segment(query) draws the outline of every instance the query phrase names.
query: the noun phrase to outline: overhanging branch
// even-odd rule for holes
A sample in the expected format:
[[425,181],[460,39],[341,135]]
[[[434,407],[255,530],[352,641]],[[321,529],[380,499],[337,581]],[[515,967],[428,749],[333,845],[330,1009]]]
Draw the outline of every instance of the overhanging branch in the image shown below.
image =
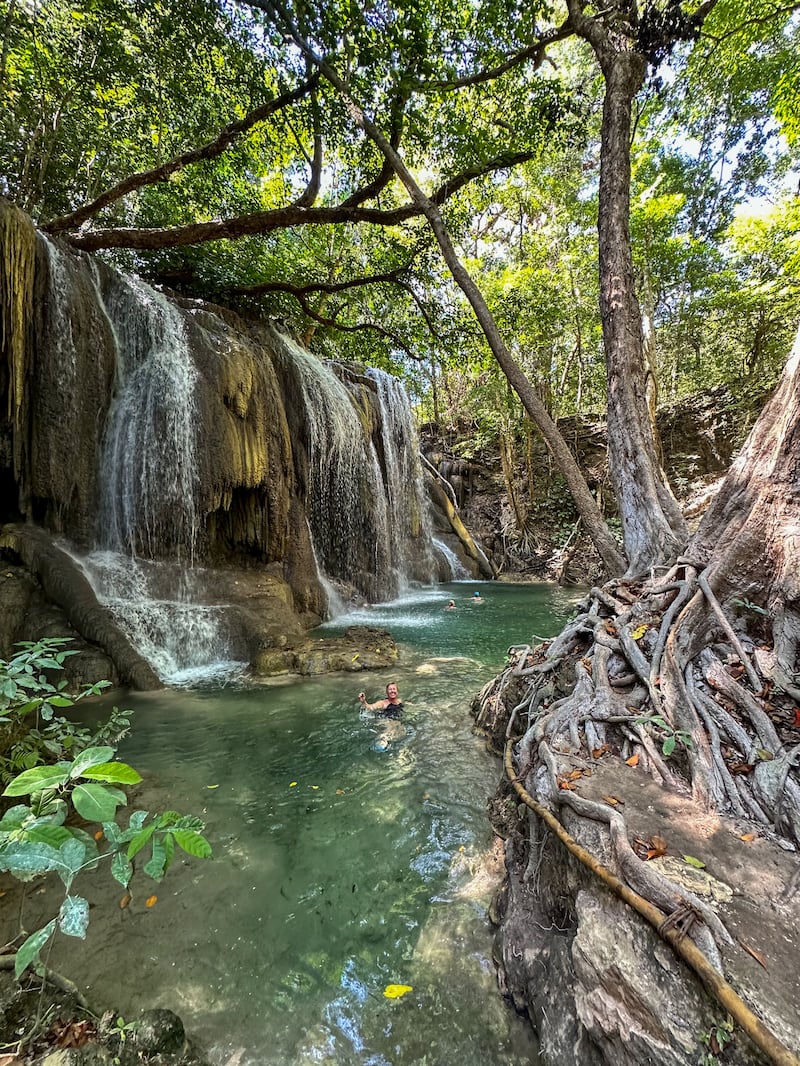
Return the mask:
[[192,164],[218,157],[241,135],[279,111],[298,101],[319,83],[319,74],[315,73],[297,88],[281,95],[251,111],[242,119],[228,124],[215,139],[197,148],[178,156],[156,168],[130,175],[87,204],[71,213],[49,221],[39,227],[48,234],[56,234],[77,228],[108,206],[130,193],[154,184],[164,183],[176,172]]
[[[249,236],[264,235],[277,230],[309,225],[328,225],[346,223],[363,223],[387,227],[398,225],[424,213],[419,203],[411,201],[392,209],[369,208],[354,204],[352,195],[346,202],[329,207],[306,207],[298,204],[226,219],[216,219],[177,227],[149,228],[118,227],[93,230],[64,237],[72,246],[87,251],[114,248],[149,250],[195,245],[222,239],[234,240]],[[446,180],[428,199],[439,206],[460,189],[477,178],[499,170],[507,169],[534,156],[533,150],[503,154],[486,162],[477,164]]]

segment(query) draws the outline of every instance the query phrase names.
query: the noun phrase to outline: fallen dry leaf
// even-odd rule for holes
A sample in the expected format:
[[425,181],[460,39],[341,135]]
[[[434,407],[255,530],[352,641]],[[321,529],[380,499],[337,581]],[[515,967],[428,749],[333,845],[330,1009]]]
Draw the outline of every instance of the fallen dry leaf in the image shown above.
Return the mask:
[[566,790],[575,790],[575,784],[567,778],[560,776],[557,778],[557,782],[559,789]]
[[768,969],[765,957],[762,953],[753,948],[745,942],[737,939],[741,947],[757,961],[765,970]]
[[754,769],[754,765],[744,762],[737,762],[729,766],[730,773],[734,775],[742,775],[751,773]]
[[47,1038],[58,1047],[63,1049],[72,1048],[81,1048],[96,1036],[97,1030],[94,1022],[87,1020],[64,1022],[58,1020],[53,1023]]
[[597,748],[592,750],[592,757],[596,759],[600,758],[610,750],[608,744],[606,743]]
[[757,834],[752,832],[743,834],[739,836],[742,841],[749,842],[757,838]]
[[132,895],[130,892],[126,891],[119,901],[119,905],[120,909],[124,909],[128,907],[132,899]]
[[624,800],[614,796],[610,795],[605,795],[600,798],[611,806],[624,805]]
[[157,895],[152,895],[147,898],[145,905],[149,908],[154,906],[157,902],[158,898]]
[[626,764],[632,767],[636,767],[639,762],[639,758],[640,758],[638,753],[625,760]]
[[653,835],[650,839],[646,855],[646,860],[651,860],[667,854],[668,848],[666,840],[662,837],[658,835]]

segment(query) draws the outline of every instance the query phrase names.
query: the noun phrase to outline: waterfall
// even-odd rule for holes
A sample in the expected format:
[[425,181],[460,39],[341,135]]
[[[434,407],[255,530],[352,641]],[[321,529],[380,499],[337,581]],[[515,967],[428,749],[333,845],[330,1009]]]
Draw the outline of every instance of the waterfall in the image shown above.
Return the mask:
[[[180,312],[155,290],[136,279],[116,277],[103,293],[97,269],[92,263],[91,278],[98,307],[113,338],[116,360],[114,390],[99,454],[96,549],[79,560],[100,601],[110,609],[135,646],[165,682],[178,683],[229,670],[222,608],[199,604],[195,560],[199,529],[196,506],[198,417],[194,401],[196,372]],[[47,251],[51,282],[51,335],[57,339],[59,362],[65,373],[65,387],[71,387],[76,361],[72,341],[69,291],[71,259],[48,242]],[[168,554],[169,562],[155,561]]]
[[292,375],[300,392],[304,411],[309,474],[309,527],[321,577],[373,601],[393,599],[407,589],[411,579],[433,581],[434,565],[423,483],[410,407],[402,387],[388,375],[375,369],[365,372],[377,395],[378,415],[375,433],[383,459],[382,463],[372,436],[372,415],[329,366],[286,337],[281,337],[286,371]]
[[407,394],[398,380],[378,369],[368,369],[367,376],[376,386],[379,409],[379,431],[384,460],[390,556],[397,588],[401,592],[407,587],[412,574],[429,583],[435,580],[435,564],[427,499],[414,420]]
[[308,516],[314,553],[325,577],[356,588],[370,599],[381,599],[388,570],[389,546],[386,535],[388,519],[383,481],[376,453],[359,419],[347,389],[328,366],[288,338],[281,337],[287,365],[300,390],[306,425],[309,474],[308,497]]
[[450,574],[449,581],[457,581],[467,579],[471,576],[468,571],[461,562],[455,552],[445,543],[438,538],[434,538],[432,543],[435,550],[443,556],[449,568]]
[[194,561],[198,530],[195,501],[197,482],[196,443],[198,420],[194,399],[196,371],[180,312],[161,295],[136,279],[119,278],[107,298],[106,309],[116,342],[117,378],[114,398],[109,414],[101,458],[102,482],[99,535],[102,546],[133,556],[140,554],[152,559],[166,550],[190,567]]
[[[321,611],[320,585],[328,597],[328,614],[342,613],[353,602],[394,600],[413,584],[432,584],[438,575],[412,411],[402,386],[384,372],[322,360],[268,328],[233,324],[204,306],[185,309],[142,282],[42,238],[36,261],[46,265],[46,296],[36,314],[42,341],[30,424],[37,426],[31,449],[28,515],[35,508],[44,525],[94,549],[81,562],[100,602],[106,605],[136,648],[167,683],[191,681],[216,673],[221,659],[249,658],[272,637],[276,621],[259,610],[257,596],[273,597],[272,582],[281,585],[281,610],[292,594],[308,616]],[[253,578],[261,567],[270,567],[269,580]],[[247,575],[235,591],[237,568]],[[304,507],[308,533],[300,525]]]

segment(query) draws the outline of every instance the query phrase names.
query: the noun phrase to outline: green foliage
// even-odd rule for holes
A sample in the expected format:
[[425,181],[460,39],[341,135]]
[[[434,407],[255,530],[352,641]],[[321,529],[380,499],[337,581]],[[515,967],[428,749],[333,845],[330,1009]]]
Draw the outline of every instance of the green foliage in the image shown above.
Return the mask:
[[[24,883],[47,874],[55,874],[64,885],[64,897],[57,915],[42,928],[29,935],[17,951],[15,966],[17,977],[30,965],[41,971],[41,952],[57,932],[83,939],[88,931],[89,901],[73,892],[73,883],[80,874],[107,862],[115,880],[127,888],[134,873],[134,858],[149,844],[150,858],[141,866],[144,874],[160,882],[173,860],[176,846],[195,858],[210,858],[212,853],[201,820],[172,811],[154,815],[138,809],[129,815],[125,829],[118,820],[118,811],[129,803],[124,787],[140,783],[141,777],[133,767],[114,758],[116,746],[102,743],[84,744],[89,731],[77,732],[63,719],[49,715],[53,730],[43,745],[36,741],[26,748],[36,763],[10,776],[2,797],[25,800],[8,807],[0,820],[0,869]],[[35,711],[40,716],[56,707],[71,706],[77,699],[100,691],[106,683],[88,687],[75,699],[63,695],[63,685],[52,685],[44,671],[60,671],[69,652],[63,650],[64,639],[27,642],[15,658],[1,664],[0,677],[5,726],[18,734]],[[76,822],[96,823],[100,828],[94,836]],[[10,775],[13,760],[6,759],[5,770]],[[55,753],[56,761],[44,764],[44,760]],[[75,752],[72,758],[61,758],[65,751]]]
[[92,744],[117,742],[128,733],[131,712],[114,708],[107,722],[92,731],[71,721],[61,713],[89,696],[96,695],[109,686],[109,682],[103,681],[84,687],[78,694],[68,694],[64,679],[56,681],[52,678],[63,670],[66,659],[75,653],[67,649],[69,638],[47,638],[37,642],[20,642],[17,646],[21,650],[8,660],[0,660],[0,782],[6,783],[21,770],[28,770],[46,761],[58,760],[80,751]]
[[691,736],[688,732],[674,729],[661,715],[651,715],[634,719],[635,724],[651,726],[655,728],[660,736],[663,754],[668,757],[672,755],[679,743],[686,748],[691,746]]
[[733,1019],[729,1014],[724,1021],[712,1026],[710,1030],[700,1034],[701,1041],[708,1050],[702,1055],[701,1066],[719,1066],[720,1058],[728,1044],[734,1040],[734,1024]]

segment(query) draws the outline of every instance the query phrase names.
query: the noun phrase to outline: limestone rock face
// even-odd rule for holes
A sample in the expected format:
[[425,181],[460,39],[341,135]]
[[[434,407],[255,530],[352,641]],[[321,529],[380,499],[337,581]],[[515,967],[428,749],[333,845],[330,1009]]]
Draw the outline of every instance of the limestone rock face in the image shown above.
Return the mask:
[[[167,604],[190,592],[199,612],[221,614],[229,659],[288,665],[274,650],[279,637],[297,638],[324,618],[330,597],[371,602],[396,596],[408,580],[433,581],[438,570],[410,406],[399,384],[382,372],[318,359],[267,324],[246,321],[228,310],[163,294],[93,258],[38,235],[22,213],[0,201],[0,223],[6,252],[0,265],[0,528],[7,531],[0,551],[10,564],[53,561],[61,547],[85,566],[97,599],[85,596],[81,612],[72,609],[81,578],[74,568],[65,580],[34,565],[42,596],[62,611],[69,626],[58,635],[78,634],[111,656],[110,680],[153,687],[117,636],[114,621],[98,621],[107,601],[119,615],[119,579],[111,592],[98,581],[118,578],[118,556],[136,564],[123,577],[128,594]],[[31,632],[31,616],[8,581],[0,590],[13,594],[6,623],[0,626],[0,656],[16,641],[42,636]],[[337,656],[298,652],[289,669],[316,673]],[[38,533],[64,542],[50,550]],[[95,619],[91,632],[83,632],[84,618]]]
[[[693,1066],[708,1052],[707,1035],[727,1018],[725,1010],[707,995],[698,978],[646,922],[611,892],[538,823],[532,813],[509,800],[495,800],[495,815],[504,817],[506,880],[489,913],[497,926],[495,953],[501,988],[519,1010],[528,1014],[540,1040],[542,1061],[547,1066]],[[604,759],[591,778],[582,779],[579,793],[597,801],[611,793],[623,803],[630,832],[642,840],[656,833],[667,843],[668,855],[653,860],[664,876],[689,889],[714,909],[732,936],[732,943],[722,947],[723,974],[731,985],[788,1049],[800,1044],[796,967],[800,903],[791,887],[797,860],[768,837],[743,839],[742,827],[698,809],[688,796],[678,795],[617,760]],[[613,858],[598,825],[568,817],[568,828],[578,842],[613,869]],[[737,1066],[763,1066],[768,1059],[739,1031],[725,1048],[724,1061]],[[685,854],[706,863],[701,871],[684,862]],[[743,944],[756,951],[764,967]]]

